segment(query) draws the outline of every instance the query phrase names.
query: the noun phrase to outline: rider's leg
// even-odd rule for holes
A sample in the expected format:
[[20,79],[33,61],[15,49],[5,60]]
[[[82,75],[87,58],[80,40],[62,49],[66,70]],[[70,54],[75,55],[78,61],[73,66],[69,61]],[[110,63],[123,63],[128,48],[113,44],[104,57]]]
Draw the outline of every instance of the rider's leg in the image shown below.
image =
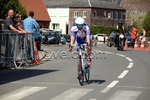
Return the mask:
[[92,52],[91,44],[89,49],[87,49],[88,57],[88,65],[91,65],[92,63],[92,61],[90,57],[91,55],[91,50]]

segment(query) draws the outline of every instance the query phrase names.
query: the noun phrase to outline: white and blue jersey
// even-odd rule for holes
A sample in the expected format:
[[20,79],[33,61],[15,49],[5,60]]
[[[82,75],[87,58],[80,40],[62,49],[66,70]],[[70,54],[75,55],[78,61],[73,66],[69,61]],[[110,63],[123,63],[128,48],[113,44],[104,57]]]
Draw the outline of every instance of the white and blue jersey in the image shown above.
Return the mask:
[[86,43],[86,36],[89,35],[91,37],[90,29],[88,25],[84,24],[86,25],[83,25],[83,29],[81,30],[78,29],[77,26],[73,25],[75,26],[72,26],[70,36],[75,36],[76,41],[78,44],[82,44]]

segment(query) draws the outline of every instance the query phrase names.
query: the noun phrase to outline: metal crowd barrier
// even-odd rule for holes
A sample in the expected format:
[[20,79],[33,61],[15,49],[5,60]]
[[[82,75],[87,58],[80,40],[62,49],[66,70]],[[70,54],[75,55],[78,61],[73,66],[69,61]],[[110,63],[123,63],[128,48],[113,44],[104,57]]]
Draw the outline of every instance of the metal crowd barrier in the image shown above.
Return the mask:
[[0,67],[15,67],[15,68],[19,67],[23,64],[25,64],[27,66],[29,65],[29,61],[30,61],[34,58],[33,49],[34,49],[33,42],[34,40],[33,35],[32,33],[22,34],[19,33],[14,31],[6,30],[1,33],[0,34]]

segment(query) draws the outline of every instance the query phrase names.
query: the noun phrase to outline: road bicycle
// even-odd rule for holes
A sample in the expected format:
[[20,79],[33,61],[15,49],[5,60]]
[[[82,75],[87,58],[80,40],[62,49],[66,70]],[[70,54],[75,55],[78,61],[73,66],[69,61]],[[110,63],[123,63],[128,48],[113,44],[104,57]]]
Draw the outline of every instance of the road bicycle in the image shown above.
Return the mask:
[[[83,85],[85,81],[88,83],[90,78],[90,70],[91,66],[90,65],[89,66],[87,62],[88,60],[87,49],[86,48],[87,44],[77,44],[76,46],[78,54],[77,62],[78,72],[78,77],[79,75],[82,77],[78,78],[78,79],[81,86]],[[81,66],[81,69],[79,69],[80,67],[78,66]]]

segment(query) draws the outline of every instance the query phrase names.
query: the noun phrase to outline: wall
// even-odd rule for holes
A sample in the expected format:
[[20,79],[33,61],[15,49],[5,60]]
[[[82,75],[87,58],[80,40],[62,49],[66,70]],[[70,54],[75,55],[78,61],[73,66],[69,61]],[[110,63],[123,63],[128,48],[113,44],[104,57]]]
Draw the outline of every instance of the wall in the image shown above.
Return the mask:
[[62,30],[63,35],[64,34],[68,33],[66,32],[67,30],[66,29],[66,25],[69,24],[69,8],[48,8],[47,11],[48,9],[48,13],[51,19],[51,22],[49,26],[50,30],[54,29],[53,28],[52,24],[53,25],[55,23],[59,24],[59,29],[57,30]]

